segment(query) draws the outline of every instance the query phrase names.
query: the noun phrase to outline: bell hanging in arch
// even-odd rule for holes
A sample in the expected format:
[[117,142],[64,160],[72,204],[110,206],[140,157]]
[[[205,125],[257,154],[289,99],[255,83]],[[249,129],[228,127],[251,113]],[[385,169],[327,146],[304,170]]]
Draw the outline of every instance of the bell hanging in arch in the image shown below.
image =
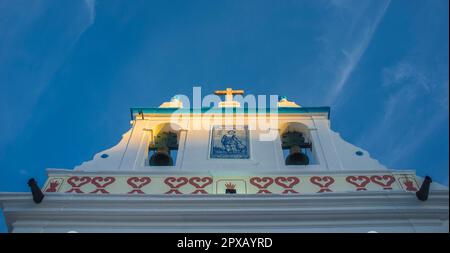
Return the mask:
[[302,152],[300,147],[296,145],[290,147],[289,155],[286,157],[285,162],[286,165],[307,165],[309,164],[309,160],[308,156],[304,153]]
[[158,147],[156,151],[151,157],[149,162],[151,166],[173,166],[173,160],[171,156],[170,155],[170,151],[168,147]]
[[156,136],[156,139],[154,145],[150,146],[149,150],[154,150],[153,154],[149,160],[149,166],[173,166],[174,164],[173,159],[170,154],[170,150],[178,150],[178,145],[177,134],[170,132],[162,132]]
[[310,161],[306,153],[301,150],[303,149],[312,148],[312,144],[307,141],[302,132],[294,131],[287,131],[281,135],[282,149],[289,149],[289,155],[286,157],[285,162],[286,165],[308,165]]

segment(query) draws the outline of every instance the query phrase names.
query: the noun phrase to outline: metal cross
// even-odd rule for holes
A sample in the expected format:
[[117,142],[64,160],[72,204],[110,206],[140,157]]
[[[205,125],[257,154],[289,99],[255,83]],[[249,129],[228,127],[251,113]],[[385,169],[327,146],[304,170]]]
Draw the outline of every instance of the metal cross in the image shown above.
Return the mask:
[[225,95],[225,101],[233,101],[233,95],[238,94],[244,94],[244,90],[234,90],[231,88],[226,88],[226,90],[216,90],[214,93],[214,94],[219,95]]

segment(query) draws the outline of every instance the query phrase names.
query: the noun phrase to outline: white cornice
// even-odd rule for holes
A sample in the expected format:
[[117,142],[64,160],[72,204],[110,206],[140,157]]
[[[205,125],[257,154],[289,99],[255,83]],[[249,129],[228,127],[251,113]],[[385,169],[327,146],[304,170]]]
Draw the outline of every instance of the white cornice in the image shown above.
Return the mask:
[[306,227],[325,227],[339,224],[343,227],[368,225],[387,227],[399,224],[406,226],[415,222],[428,226],[441,226],[443,222],[448,221],[448,191],[433,191],[427,202],[418,201],[413,193],[401,192],[380,193],[376,192],[332,193],[309,195],[208,195],[201,196],[189,195],[182,196],[140,195],[127,196],[123,195],[55,194],[47,194],[42,204],[34,204],[29,193],[1,193],[0,199],[10,230],[15,225],[24,227],[35,226],[58,227],[73,225],[81,229],[101,224],[105,227],[139,227],[148,229],[144,231],[156,231],[167,228],[198,231],[205,231],[206,226],[210,228],[228,226],[227,231],[237,231],[238,227],[243,226],[251,229],[267,227],[298,231]]

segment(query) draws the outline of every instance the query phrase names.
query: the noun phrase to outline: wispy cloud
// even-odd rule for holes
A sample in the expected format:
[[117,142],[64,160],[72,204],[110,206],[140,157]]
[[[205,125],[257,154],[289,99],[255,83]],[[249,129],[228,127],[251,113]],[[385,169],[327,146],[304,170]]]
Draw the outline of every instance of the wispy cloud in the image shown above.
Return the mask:
[[410,159],[411,155],[415,153],[426,141],[429,136],[434,133],[436,129],[444,123],[448,119],[448,115],[444,113],[435,113],[419,124],[415,126],[412,126],[404,132],[403,136],[398,144],[391,150],[388,152],[390,153],[387,157],[387,162],[393,164],[406,158]]
[[[341,68],[337,67],[338,71],[336,74],[336,81],[332,83],[328,93],[325,99],[325,103],[330,105],[334,103],[347,83],[351,75],[363,56],[372,39],[372,38],[385,14],[390,4],[390,0],[383,2],[373,20],[360,20],[368,18],[364,16],[358,16],[354,23],[350,26],[353,31],[352,36],[354,39],[353,47],[348,50],[340,49],[346,59]],[[333,1],[334,5],[340,8],[349,8],[341,1]],[[363,24],[365,27],[354,27],[359,23]],[[356,30],[361,31],[359,36]]]
[[19,169],[19,174],[23,176],[28,176],[29,174],[30,176],[29,171],[22,169],[20,171]]
[[96,14],[95,10],[96,0],[85,0],[85,3],[88,10],[90,24],[93,24],[95,20],[95,14]]
[[[5,123],[0,125],[0,154],[7,144],[12,142],[17,135],[23,130],[36,104],[51,82],[53,77],[63,64],[82,35],[95,22],[95,0],[86,0],[82,2],[72,2],[68,3],[41,1],[5,1],[0,6],[2,14],[0,25],[0,80],[0,117],[8,120],[18,114],[24,115],[12,121],[5,120]],[[22,11],[26,8],[26,12]]]
[[[376,121],[373,127],[365,132],[357,142],[371,150],[381,150],[382,155],[387,163],[394,164],[412,154],[425,142],[430,135],[448,119],[448,76],[446,76],[436,70],[430,70],[416,64],[417,59],[412,60],[402,60],[393,66],[382,69],[382,87],[389,95],[383,107],[380,119]],[[396,138],[388,137],[390,136],[396,136]]]
[[410,63],[402,61],[395,66],[391,68],[387,68],[383,69],[382,76],[382,85],[386,87],[387,86],[401,85],[404,82],[410,82],[423,87],[426,91],[430,91],[430,85],[429,87],[430,82],[429,78],[422,72],[418,71]]

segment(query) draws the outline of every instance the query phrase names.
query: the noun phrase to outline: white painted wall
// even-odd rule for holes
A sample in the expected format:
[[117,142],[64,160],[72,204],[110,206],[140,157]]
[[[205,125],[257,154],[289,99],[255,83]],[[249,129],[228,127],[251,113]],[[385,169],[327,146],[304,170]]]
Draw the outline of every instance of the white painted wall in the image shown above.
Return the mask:
[[[260,135],[268,131],[258,129],[250,130],[250,159],[209,159],[210,129],[213,124],[207,123],[212,120],[206,117],[202,119],[192,117],[183,122],[180,127],[179,148],[176,166],[160,167],[154,167],[146,165],[148,145],[152,137],[159,129],[162,124],[169,122],[170,117],[164,116],[154,117],[144,120],[138,119],[132,122],[132,128],[124,134],[122,140],[115,146],[95,155],[93,160],[86,162],[75,168],[75,170],[90,171],[109,171],[113,170],[130,171],[199,171],[204,172],[208,171],[215,172],[225,171],[229,173],[252,173],[260,171],[310,171],[371,170],[385,170],[386,168],[377,161],[371,158],[368,152],[345,141],[336,133],[330,129],[328,118],[321,116],[306,116],[278,115],[279,127],[272,131],[283,131],[283,127],[289,123],[301,123],[307,131],[306,135],[313,144],[313,153],[317,163],[306,166],[286,166],[281,148],[281,142],[279,136],[273,141],[260,141]],[[194,130],[193,126],[202,120],[206,130]],[[355,151],[362,151],[364,156],[356,156]],[[102,158],[101,154],[107,154],[108,158]]]

